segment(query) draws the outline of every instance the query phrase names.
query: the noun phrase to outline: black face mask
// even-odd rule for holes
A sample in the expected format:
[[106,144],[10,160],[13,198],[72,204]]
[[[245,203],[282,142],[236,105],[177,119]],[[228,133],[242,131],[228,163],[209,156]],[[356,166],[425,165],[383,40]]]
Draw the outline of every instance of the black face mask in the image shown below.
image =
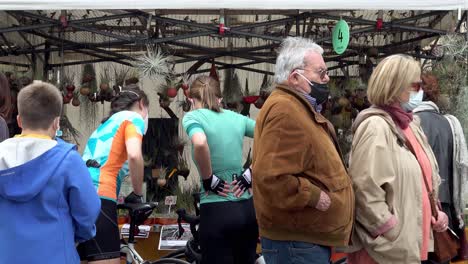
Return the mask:
[[328,87],[327,84],[320,84],[315,82],[309,81],[309,85],[311,89],[311,92],[308,94],[312,97],[315,98],[318,105],[320,105],[326,102],[329,96],[330,92]]
[[302,74],[298,73],[301,77],[305,79],[309,84],[311,91],[309,94],[312,97],[316,99],[316,103],[319,105],[325,103],[329,96],[330,92],[327,84],[322,84],[314,82],[309,80],[304,76]]

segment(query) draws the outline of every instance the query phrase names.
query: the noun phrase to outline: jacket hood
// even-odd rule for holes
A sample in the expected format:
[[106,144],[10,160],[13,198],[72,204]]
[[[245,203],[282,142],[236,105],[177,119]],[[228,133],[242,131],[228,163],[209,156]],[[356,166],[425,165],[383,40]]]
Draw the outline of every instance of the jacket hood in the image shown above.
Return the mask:
[[58,167],[69,151],[75,148],[75,146],[62,141],[58,142],[54,140],[31,138],[13,138],[5,141],[0,144],[0,196],[6,199],[21,202],[25,202],[30,200],[38,194],[46,185],[50,177],[53,176]]
[[382,109],[381,109],[376,106],[371,106],[371,107],[360,112],[356,118],[352,125],[352,133],[355,134],[359,126],[363,122],[368,118],[372,116],[378,116],[385,120],[391,129],[391,130],[398,138],[401,142],[406,142],[406,139],[399,128],[397,126],[388,113]]
[[435,112],[440,113],[439,107],[433,102],[431,101],[423,101],[412,111],[415,113],[416,113],[424,111],[431,111]]

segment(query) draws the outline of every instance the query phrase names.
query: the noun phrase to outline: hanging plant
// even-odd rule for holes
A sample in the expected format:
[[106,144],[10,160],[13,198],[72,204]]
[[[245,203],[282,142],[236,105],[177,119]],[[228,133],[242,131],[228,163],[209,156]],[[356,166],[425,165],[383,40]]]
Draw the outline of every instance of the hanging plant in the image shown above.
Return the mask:
[[79,145],[79,139],[81,136],[80,132],[76,129],[73,126],[69,120],[69,118],[64,113],[60,118],[60,127],[62,131],[62,139],[69,141],[73,140],[76,145]]
[[175,98],[177,95],[177,88],[175,87],[169,87],[166,92],[168,96],[168,97],[173,98]]
[[82,96],[88,96],[90,93],[90,88],[88,87],[81,87],[79,91]]
[[158,82],[162,82],[171,75],[171,70],[170,63],[167,56],[158,48],[147,46],[147,52],[143,55],[138,57],[134,65],[138,70],[141,76],[149,78]]
[[102,104],[104,100],[110,102],[113,98],[115,93],[110,87],[110,81],[111,79],[109,71],[107,68],[103,69],[100,75],[99,95],[101,100]]
[[251,92],[249,89],[249,83],[248,78],[246,78],[245,89],[244,91],[243,102],[247,104],[253,104],[259,97],[260,96],[256,95],[256,92]]
[[219,75],[216,68],[214,61],[213,61],[210,69],[210,73],[209,76],[213,78],[219,82]]
[[178,83],[173,80],[169,78],[167,78],[165,84],[160,86],[160,90],[159,93],[163,94],[163,97],[166,97],[171,99],[176,97],[178,93],[178,91],[179,83]]
[[139,75],[137,71],[133,69],[128,71],[130,72],[127,75],[127,79],[125,81],[125,85],[138,84],[139,82]]
[[225,70],[225,77],[223,93],[223,99],[225,103],[227,108],[234,111],[239,112],[243,95],[242,94],[242,90],[239,78],[232,68]]
[[100,76],[100,81],[99,90],[102,91],[106,91],[110,89],[110,76],[109,69],[105,68],[103,68],[101,73]]
[[74,93],[72,101],[72,105],[76,107],[80,106],[79,94],[78,93]]
[[266,74],[265,74],[263,78],[262,83],[260,89],[259,95],[265,100],[268,98],[271,93],[272,86],[273,82],[270,77]]
[[190,173],[190,169],[186,158],[184,154],[179,154],[177,160],[177,165],[178,173],[179,175],[184,177],[185,181],[186,180]]
[[188,74],[184,74],[182,77],[181,81],[179,82],[181,83],[180,86],[181,89],[184,90],[184,95],[186,90],[187,92],[189,89],[189,76]]
[[[187,99],[189,98],[185,98],[184,100],[179,102],[179,107],[181,107],[184,112],[189,112],[191,108],[191,102]],[[184,92],[185,94],[185,91]]]
[[126,79],[129,73],[130,69],[126,67],[121,66],[118,66],[114,67],[115,80],[115,84],[118,85],[124,86],[125,82]]
[[80,93],[81,95],[85,96],[89,96],[89,95],[98,92],[96,78],[96,73],[93,65],[91,64],[85,64],[83,67],[81,84]]
[[69,93],[74,93],[76,89],[76,87],[74,84],[75,76],[72,72],[68,71],[63,73],[62,83],[62,87],[64,87],[64,89],[63,90]]
[[113,71],[114,69],[114,82],[113,89],[115,94],[118,94],[125,85],[125,80],[126,80],[130,70],[130,68],[122,66],[118,65],[120,66],[114,66]]

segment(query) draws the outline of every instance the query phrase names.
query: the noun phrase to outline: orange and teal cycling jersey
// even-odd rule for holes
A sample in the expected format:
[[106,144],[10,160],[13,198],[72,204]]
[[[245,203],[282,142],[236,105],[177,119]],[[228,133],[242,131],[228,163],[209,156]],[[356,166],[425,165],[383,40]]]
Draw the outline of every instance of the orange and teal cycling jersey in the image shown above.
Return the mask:
[[89,171],[98,194],[102,198],[116,201],[120,188],[123,177],[128,174],[126,143],[129,138],[137,138],[142,140],[143,134],[145,127],[144,121],[140,114],[132,111],[120,111],[110,117],[107,121],[102,124],[93,132],[88,141],[82,158],[85,162],[90,159],[95,160],[100,164],[100,168],[88,167]]

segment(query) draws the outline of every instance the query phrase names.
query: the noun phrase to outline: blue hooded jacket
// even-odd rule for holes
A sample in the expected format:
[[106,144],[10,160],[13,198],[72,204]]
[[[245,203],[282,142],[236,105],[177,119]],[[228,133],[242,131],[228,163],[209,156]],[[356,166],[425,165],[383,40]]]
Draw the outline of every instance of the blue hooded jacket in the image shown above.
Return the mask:
[[77,151],[75,146],[58,140],[31,138],[13,138],[0,143],[0,233],[2,237],[0,241],[0,263],[40,263],[57,264],[80,263],[79,257],[74,243],[89,240],[95,236],[95,222],[99,214],[101,205],[87,168]]

